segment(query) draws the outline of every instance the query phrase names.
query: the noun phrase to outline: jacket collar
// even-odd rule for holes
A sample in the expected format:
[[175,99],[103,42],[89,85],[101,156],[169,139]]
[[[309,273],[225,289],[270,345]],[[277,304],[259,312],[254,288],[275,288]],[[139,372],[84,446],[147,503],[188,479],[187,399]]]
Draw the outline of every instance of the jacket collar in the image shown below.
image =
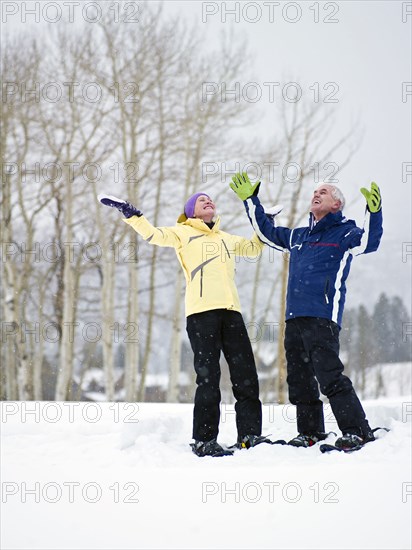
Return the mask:
[[217,216],[214,221],[214,225],[211,230],[206,223],[202,220],[197,218],[187,218],[184,213],[178,217],[177,223],[181,223],[181,224],[190,226],[206,233],[211,232],[218,232],[220,225],[220,218],[221,217]]
[[313,215],[314,214],[310,213],[309,218],[309,227],[311,232],[315,233],[323,230],[346,221],[346,218],[343,216],[342,211],[339,211],[335,213],[330,213],[323,217],[320,221],[315,224],[315,220]]

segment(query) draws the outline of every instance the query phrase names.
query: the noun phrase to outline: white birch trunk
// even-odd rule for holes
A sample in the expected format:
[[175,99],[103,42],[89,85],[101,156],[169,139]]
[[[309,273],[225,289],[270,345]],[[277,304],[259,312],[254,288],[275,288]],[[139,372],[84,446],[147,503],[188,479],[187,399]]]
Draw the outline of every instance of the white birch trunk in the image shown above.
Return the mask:
[[[17,290],[15,286],[17,282],[17,276],[12,259],[6,258],[6,261],[2,262],[3,268],[3,284],[4,302],[3,306],[4,316],[4,334],[6,339],[5,360],[6,399],[14,401],[18,399],[16,368],[16,362],[17,344],[20,332],[18,323],[16,317],[17,303],[16,305]],[[3,243],[12,250],[13,245],[11,219],[10,174],[6,173],[4,180],[3,191],[1,228]]]
[[179,377],[181,362],[182,336],[181,324],[182,306],[182,294],[183,272],[179,270],[176,281],[175,288],[175,298],[173,314],[172,336],[171,347],[170,366],[168,386],[167,397],[167,402],[179,402]]
[[42,380],[42,368],[44,352],[44,336],[42,332],[43,320],[44,320],[42,312],[43,312],[45,299],[45,287],[47,284],[47,278],[46,275],[39,285],[40,286],[39,293],[38,315],[40,328],[39,331],[39,342],[35,345],[33,353],[33,397],[35,401],[41,401],[43,397]]
[[64,301],[61,334],[61,345],[59,365],[59,370],[56,389],[56,401],[64,401],[68,399],[69,387],[72,381],[73,363],[73,348],[75,336],[75,298],[74,294],[75,280],[73,272],[73,268],[69,259],[65,258],[64,275]]
[[6,275],[3,280],[3,284],[5,287],[5,293],[7,292],[4,303],[4,337],[6,341],[5,373],[6,377],[6,399],[16,401],[18,398],[17,379],[16,375],[17,347],[17,340],[20,336],[20,331],[14,315],[14,308],[13,287],[7,279]]
[[[137,338],[126,338],[125,363],[125,376],[124,380],[125,388],[125,401],[132,402],[136,400],[137,392],[137,376],[139,368],[139,337],[137,320],[138,318],[138,264],[134,262],[129,264],[129,279],[128,290],[129,294],[128,305],[128,318],[127,316],[128,327],[132,328],[135,335],[137,334]],[[132,235],[135,246],[137,246],[137,235]]]
[[[114,325],[114,278],[115,266],[110,253],[106,253],[103,265],[102,305],[102,314],[103,322],[102,337],[103,359],[105,378],[105,387],[106,399],[113,402],[115,393],[114,367],[113,348],[113,333],[112,328]],[[108,251],[107,245],[105,250]]]
[[68,397],[69,388],[72,378],[73,349],[75,329],[75,279],[73,271],[74,254],[71,245],[73,241],[72,220],[72,182],[67,179],[66,214],[65,225],[67,229],[66,243],[67,245],[64,261],[63,280],[63,308],[61,332],[61,342],[59,364],[59,370],[57,380],[55,397],[56,401],[65,401]]
[[[29,383],[29,374],[31,362],[30,361],[27,349],[27,347],[23,342],[19,340],[18,348],[19,350],[19,358],[17,372],[18,394],[18,399],[21,401],[27,401],[31,399]],[[26,338],[22,339],[25,340]]]
[[286,404],[286,359],[284,345],[285,325],[286,299],[286,295],[288,272],[288,259],[286,255],[283,255],[283,259],[282,272],[281,297],[279,325],[278,338],[277,369],[278,378],[277,382],[278,404]]
[[40,337],[40,341],[36,350],[33,361],[33,396],[35,401],[41,401],[43,397],[42,392],[42,367],[44,351],[43,339]]

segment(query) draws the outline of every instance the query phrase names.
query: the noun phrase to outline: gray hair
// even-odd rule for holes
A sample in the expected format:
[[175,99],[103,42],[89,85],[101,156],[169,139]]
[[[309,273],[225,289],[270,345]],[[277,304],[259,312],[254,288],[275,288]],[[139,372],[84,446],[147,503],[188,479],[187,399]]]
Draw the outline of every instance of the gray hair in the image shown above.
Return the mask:
[[337,187],[332,185],[331,188],[331,194],[334,199],[340,202],[340,205],[339,210],[342,211],[345,205],[345,199],[343,194],[341,190]]

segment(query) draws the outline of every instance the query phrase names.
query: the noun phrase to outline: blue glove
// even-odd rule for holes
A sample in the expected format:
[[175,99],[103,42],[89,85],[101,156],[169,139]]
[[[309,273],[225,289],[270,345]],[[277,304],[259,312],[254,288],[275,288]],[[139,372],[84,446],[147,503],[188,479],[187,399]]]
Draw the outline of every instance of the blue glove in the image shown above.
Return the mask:
[[133,216],[138,216],[138,217],[142,216],[142,212],[136,208],[131,204],[123,200],[113,196],[104,194],[98,194],[98,200],[104,205],[116,208],[122,213],[125,218],[129,218]]

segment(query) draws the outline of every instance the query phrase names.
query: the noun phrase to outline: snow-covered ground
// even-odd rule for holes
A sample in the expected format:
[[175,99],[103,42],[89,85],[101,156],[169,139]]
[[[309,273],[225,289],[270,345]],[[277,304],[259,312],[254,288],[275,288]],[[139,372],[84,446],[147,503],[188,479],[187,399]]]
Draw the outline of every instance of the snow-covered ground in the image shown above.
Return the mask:
[[[172,404],[80,403],[2,403],[1,432],[2,507],[1,512],[1,549],[18,549],[227,549],[411,549],[411,505],[412,499],[411,442],[412,399],[407,397],[364,402],[371,425],[390,427],[390,433],[380,432],[381,439],[352,454],[334,453],[322,455],[317,446],[308,449],[263,445],[250,450],[237,451],[233,457],[197,458],[190,449],[192,406]],[[294,407],[264,404],[264,432],[274,439],[291,437],[295,434]],[[233,406],[223,406],[219,442],[230,444],[236,439]],[[327,429],[337,429],[332,417],[327,409]]]

